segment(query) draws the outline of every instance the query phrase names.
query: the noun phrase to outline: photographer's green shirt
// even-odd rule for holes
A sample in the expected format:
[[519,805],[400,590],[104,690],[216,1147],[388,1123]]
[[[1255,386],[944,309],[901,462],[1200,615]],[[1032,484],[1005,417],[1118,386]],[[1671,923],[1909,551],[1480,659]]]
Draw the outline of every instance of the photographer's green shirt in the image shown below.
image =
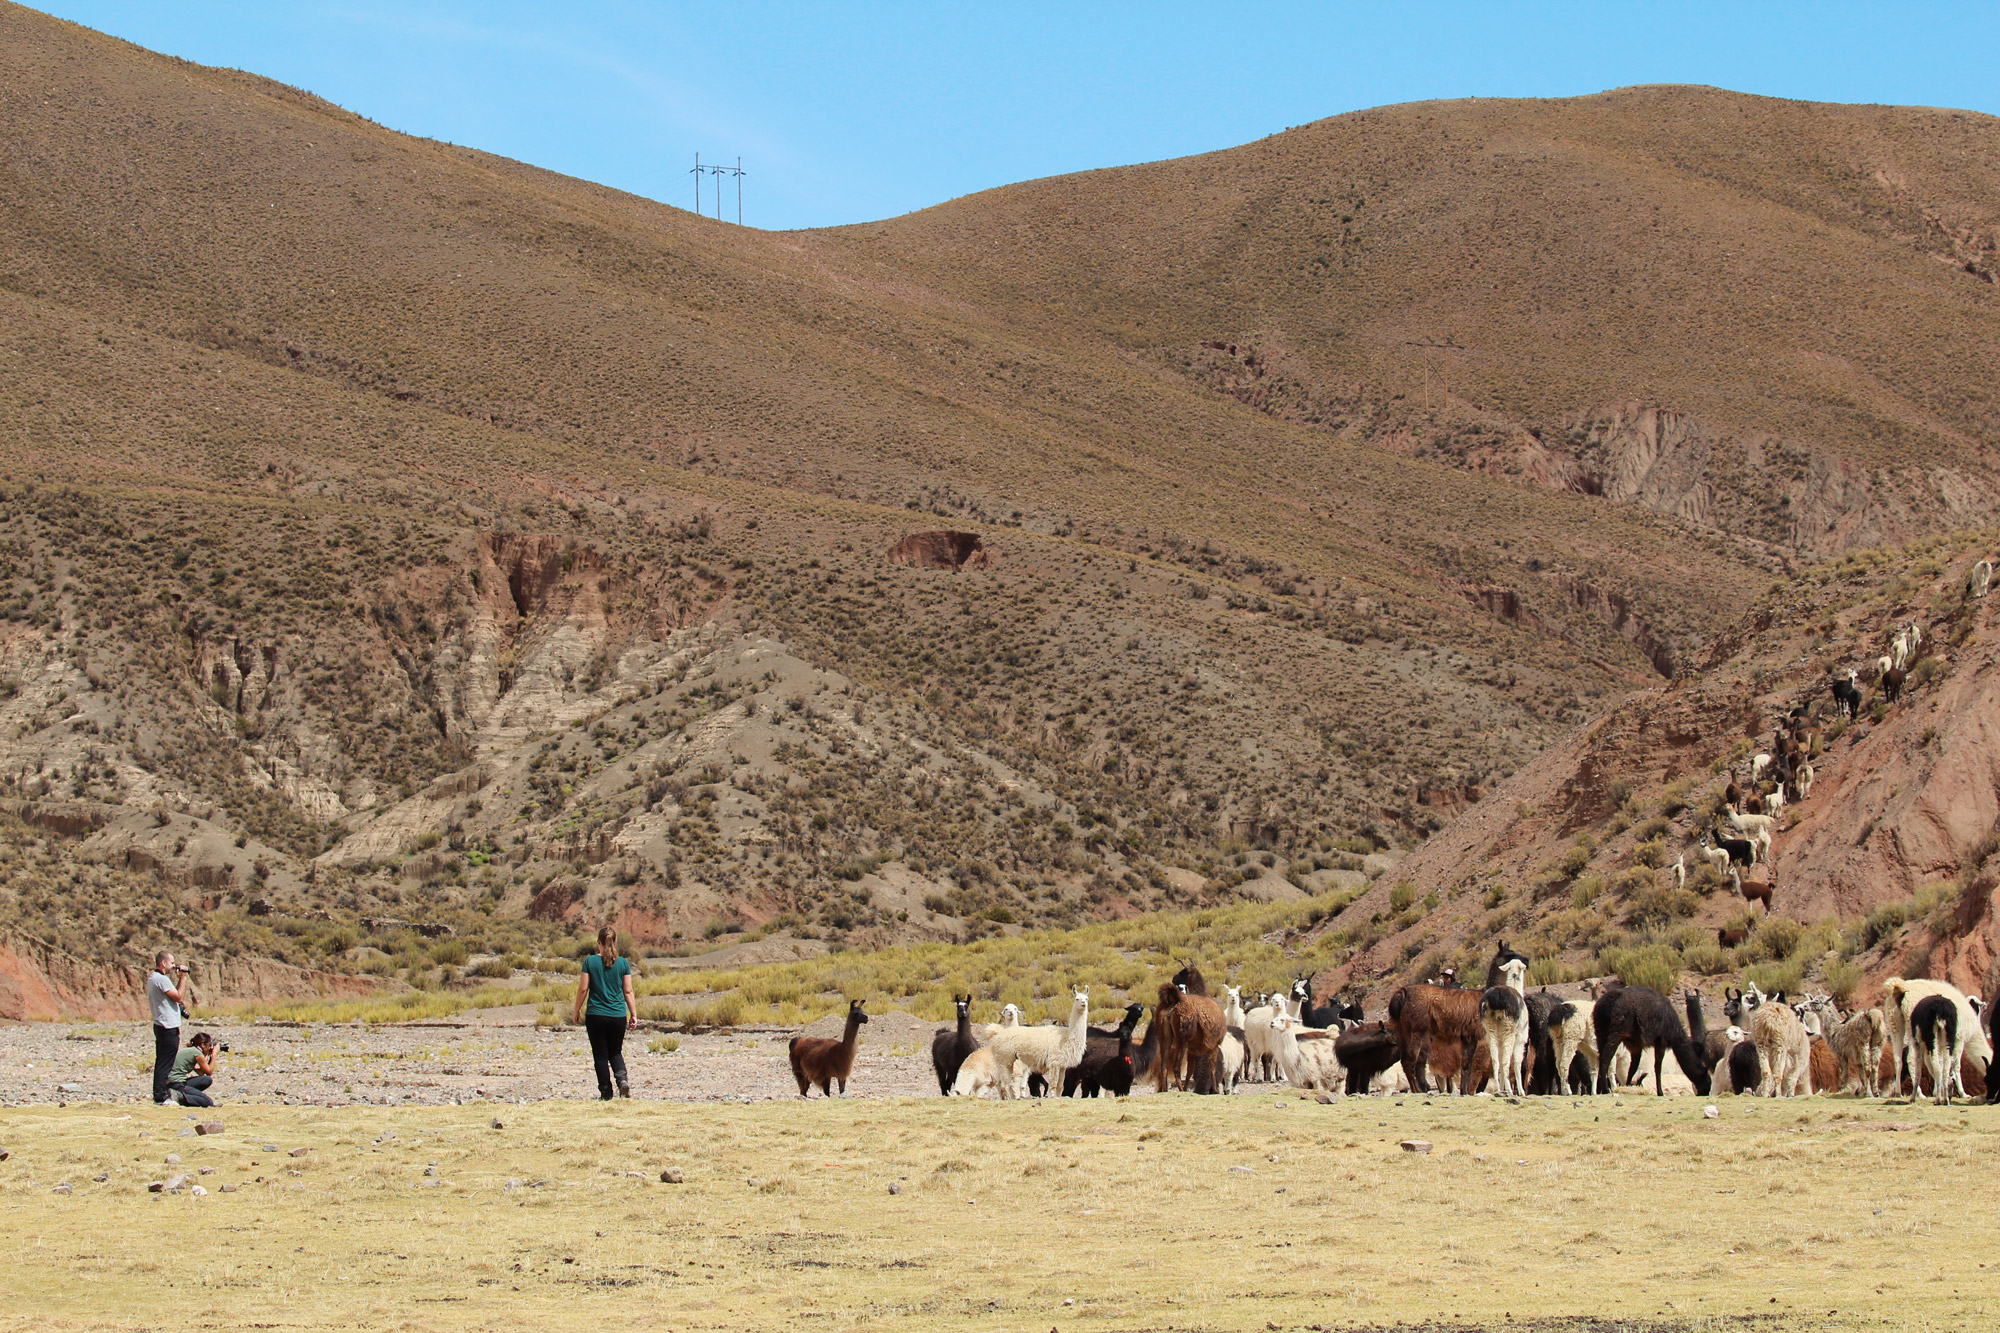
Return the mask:
[[585,1010],[586,1016],[627,1017],[622,980],[632,970],[629,961],[621,956],[607,965],[601,954],[593,953],[584,958],[584,968],[589,978],[589,998]]
[[169,1086],[185,1082],[194,1075],[200,1048],[195,1046],[188,1046],[183,1048],[176,1054],[168,1079]]

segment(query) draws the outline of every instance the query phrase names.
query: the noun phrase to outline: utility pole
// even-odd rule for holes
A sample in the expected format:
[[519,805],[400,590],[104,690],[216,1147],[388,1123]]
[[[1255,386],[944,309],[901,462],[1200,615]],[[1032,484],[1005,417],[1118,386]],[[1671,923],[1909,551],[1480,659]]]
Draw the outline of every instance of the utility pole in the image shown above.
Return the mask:
[[704,172],[712,177],[715,191],[715,219],[722,220],[722,206],[721,182],[723,175],[735,176],[737,197],[738,225],[743,225],[743,210],[742,179],[748,173],[742,168],[740,155],[735,167],[701,164],[699,153],[695,153],[695,166],[690,170],[694,178],[695,198],[695,212],[700,216],[700,183]]

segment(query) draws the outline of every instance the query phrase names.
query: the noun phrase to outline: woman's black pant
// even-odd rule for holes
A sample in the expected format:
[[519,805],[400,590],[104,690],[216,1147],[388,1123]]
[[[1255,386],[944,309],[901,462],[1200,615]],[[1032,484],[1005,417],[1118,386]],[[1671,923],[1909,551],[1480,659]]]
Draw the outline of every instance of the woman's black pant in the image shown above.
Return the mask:
[[211,1087],[213,1080],[211,1076],[197,1075],[171,1087],[172,1091],[178,1099],[181,1105],[191,1107],[212,1107],[217,1104],[207,1094],[207,1089]]
[[613,1080],[620,1089],[628,1085],[627,1071],[621,1050],[627,1029],[627,1017],[586,1014],[584,1022],[591,1048],[600,1099],[611,1099],[614,1095]]

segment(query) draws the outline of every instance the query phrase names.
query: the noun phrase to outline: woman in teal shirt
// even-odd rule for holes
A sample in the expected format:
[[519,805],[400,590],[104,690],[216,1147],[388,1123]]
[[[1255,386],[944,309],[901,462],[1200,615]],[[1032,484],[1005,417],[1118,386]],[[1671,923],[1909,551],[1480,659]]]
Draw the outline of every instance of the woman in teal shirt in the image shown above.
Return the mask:
[[627,1072],[621,1048],[628,1028],[636,1022],[636,1006],[631,977],[631,963],[618,955],[615,929],[607,924],[598,932],[598,952],[585,957],[573,1005],[573,1021],[584,1024],[589,1041],[601,1100],[612,1099],[614,1081],[618,1097],[630,1097]]

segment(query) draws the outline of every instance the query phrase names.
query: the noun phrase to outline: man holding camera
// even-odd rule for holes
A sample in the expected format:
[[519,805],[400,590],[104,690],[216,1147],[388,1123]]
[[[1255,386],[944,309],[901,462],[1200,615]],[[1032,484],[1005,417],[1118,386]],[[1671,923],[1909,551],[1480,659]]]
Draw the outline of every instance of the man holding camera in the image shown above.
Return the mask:
[[166,1104],[170,1098],[169,1082],[180,1045],[181,1023],[194,1002],[188,968],[178,964],[171,952],[163,950],[156,954],[155,969],[146,982],[147,1000],[152,1019],[156,1045],[153,1078],[153,1099],[156,1104]]

